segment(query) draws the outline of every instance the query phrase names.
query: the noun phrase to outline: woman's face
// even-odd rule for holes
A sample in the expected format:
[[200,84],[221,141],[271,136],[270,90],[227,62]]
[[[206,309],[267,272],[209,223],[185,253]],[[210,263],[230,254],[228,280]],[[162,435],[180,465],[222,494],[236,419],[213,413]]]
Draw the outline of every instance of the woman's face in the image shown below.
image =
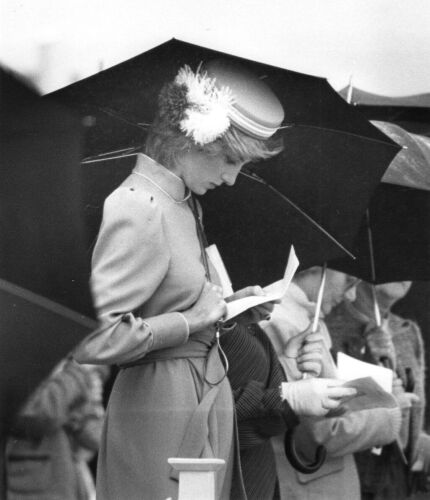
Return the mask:
[[378,299],[381,304],[387,304],[387,306],[390,306],[396,302],[404,297],[408,292],[411,286],[412,282],[410,281],[403,281],[401,282],[394,282],[377,285],[375,286]]
[[196,150],[191,150],[183,155],[177,169],[177,174],[181,177],[188,188],[194,193],[198,195],[203,195],[209,190],[217,187],[223,184],[230,186],[234,184],[239,173],[245,162],[236,163],[229,158],[222,152],[216,155],[212,155]]
[[324,291],[322,302],[322,310],[326,315],[330,313],[332,309],[345,300],[354,301],[356,297],[356,288],[359,282],[356,278],[335,270],[327,269],[326,274],[326,285]]

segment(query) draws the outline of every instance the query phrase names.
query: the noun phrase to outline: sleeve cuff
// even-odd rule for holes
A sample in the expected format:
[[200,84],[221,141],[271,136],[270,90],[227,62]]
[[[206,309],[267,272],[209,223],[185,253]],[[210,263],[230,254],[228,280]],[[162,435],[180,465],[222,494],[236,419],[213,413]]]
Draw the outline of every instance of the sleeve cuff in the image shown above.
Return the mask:
[[150,351],[158,350],[177,346],[183,344],[188,340],[189,334],[189,329],[188,324],[182,314],[177,312],[173,312],[145,319],[145,322],[149,327],[152,333],[153,339],[152,345]]

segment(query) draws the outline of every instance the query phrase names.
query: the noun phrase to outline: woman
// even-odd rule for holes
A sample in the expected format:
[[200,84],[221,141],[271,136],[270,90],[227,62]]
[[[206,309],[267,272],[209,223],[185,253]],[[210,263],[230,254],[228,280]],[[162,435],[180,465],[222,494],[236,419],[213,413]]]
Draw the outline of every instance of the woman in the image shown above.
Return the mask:
[[336,346],[353,356],[377,364],[388,363],[394,371],[393,392],[402,410],[402,424],[399,435],[399,441],[402,446],[405,457],[400,454],[397,445],[385,447],[380,455],[364,452],[356,455],[362,489],[362,497],[367,500],[402,499],[409,495],[413,476],[410,471],[420,471],[425,460],[423,456],[427,435],[423,432],[423,421],[425,406],[424,376],[425,372],[423,343],[420,329],[414,321],[402,318],[391,311],[392,307],[409,292],[411,281],[403,281],[375,285],[376,295],[382,318],[382,327],[376,327],[374,315],[374,300],[371,284],[362,282],[357,289],[357,298],[353,303],[346,303],[334,310],[328,321],[336,336]]
[[[232,387],[235,401],[241,463],[244,485],[248,500],[273,500],[280,497],[275,458],[271,440],[272,436],[283,436],[286,430],[291,429],[299,423],[298,415],[308,415],[315,416],[319,410],[321,416],[329,410],[324,410],[324,391],[317,390],[311,395],[311,388],[300,391],[300,409],[282,396],[279,389],[287,380],[274,348],[264,330],[257,325],[245,326],[238,324],[232,333],[221,337],[221,345],[229,361],[228,377]],[[305,371],[319,375],[322,363],[321,334],[307,331],[306,342],[296,337],[289,342],[289,347],[297,352],[297,363]],[[317,383],[314,378],[299,382],[311,386]],[[313,408],[313,401],[318,402]]]
[[[98,463],[97,496],[104,500],[147,498],[153,500],[177,496],[177,478],[167,463],[168,457],[224,458],[227,466],[217,476],[218,498],[229,498],[234,461],[233,402],[230,386],[218,352],[215,324],[225,315],[226,305],[214,271],[206,261],[198,207],[191,193],[200,195],[222,184],[233,185],[242,166],[249,161],[271,157],[281,151],[281,144],[271,139],[283,120],[283,109],[277,98],[261,80],[241,69],[217,60],[194,74],[187,66],[181,69],[174,80],[163,87],[159,97],[158,113],[146,141],[145,155],[139,153],[133,173],[106,199],[100,233],[94,250],[91,282],[100,321],[100,329],[91,335],[75,354],[80,362],[118,364],[121,368],[111,393]],[[254,310],[253,319],[258,322],[271,311],[273,303]]]
[[[305,463],[313,460],[317,446],[323,444],[327,452],[325,462],[319,470],[311,474],[304,474],[287,463],[282,452],[276,454],[279,477],[281,498],[300,500],[318,499],[343,500],[360,500],[360,485],[353,454],[357,451],[387,444],[395,440],[400,426],[400,408],[381,407],[349,412],[336,418],[318,419],[302,418],[295,432],[295,441],[297,450]],[[325,318],[337,304],[347,298],[354,300],[358,281],[354,278],[328,268],[319,323],[319,334],[310,333],[321,281],[321,267],[313,267],[297,274],[279,305],[275,307],[271,320],[263,322],[262,326],[272,341],[286,374],[291,378],[299,376],[303,373],[316,376],[320,373],[324,376],[336,376],[336,367],[330,354],[331,342],[331,334],[325,322]],[[319,372],[312,365],[306,366],[303,360],[315,358],[315,354],[309,352],[317,337],[321,339],[321,364]],[[292,342],[306,337],[307,353],[300,354]],[[275,449],[283,451],[282,443],[275,439],[274,443]]]

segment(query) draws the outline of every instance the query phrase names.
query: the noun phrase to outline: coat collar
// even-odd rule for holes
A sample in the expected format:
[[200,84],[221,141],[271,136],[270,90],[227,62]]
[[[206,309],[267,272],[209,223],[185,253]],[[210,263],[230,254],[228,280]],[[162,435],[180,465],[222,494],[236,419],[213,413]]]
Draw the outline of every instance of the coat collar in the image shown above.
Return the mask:
[[172,173],[168,169],[149,157],[141,153],[137,154],[137,162],[132,172],[142,175],[146,177],[163,191],[167,192],[175,201],[179,202],[186,197],[187,190],[185,185],[181,178]]
[[[305,292],[293,281],[291,281],[287,294],[293,302],[304,309],[309,312],[310,318],[315,314],[316,304],[315,302],[309,300]],[[320,317],[323,319],[324,315],[321,309],[320,313]]]

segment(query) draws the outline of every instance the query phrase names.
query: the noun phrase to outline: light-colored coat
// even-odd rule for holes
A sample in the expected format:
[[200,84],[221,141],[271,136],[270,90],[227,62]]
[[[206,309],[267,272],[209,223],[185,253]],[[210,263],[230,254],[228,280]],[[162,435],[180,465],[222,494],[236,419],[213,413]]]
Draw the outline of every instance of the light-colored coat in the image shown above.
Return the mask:
[[[80,349],[77,355],[79,362],[132,364],[120,371],[111,393],[98,462],[97,497],[104,500],[163,500],[177,497],[178,484],[166,459],[183,455],[192,458],[214,457],[226,459],[227,466],[218,476],[218,492],[221,499],[229,496],[233,447],[233,401],[227,377],[213,389],[205,380],[206,363],[215,333],[214,328],[188,336],[187,323],[179,312],[190,308],[200,294],[205,278],[195,220],[189,205],[178,201],[184,198],[184,186],[181,180],[146,156],[141,155],[133,172],[106,200],[100,234],[94,251],[91,283],[100,320],[100,328]],[[224,371],[217,353],[214,354],[209,378],[214,381],[222,379]],[[200,416],[202,428],[196,427],[191,419]]]
[[[325,463],[316,473],[305,475],[295,470],[289,463],[285,456],[282,439],[275,437],[272,441],[277,457],[277,469],[282,499],[295,500],[360,500],[360,486],[356,467],[352,454],[358,451],[389,443],[395,439],[399,431],[401,418],[399,408],[379,408],[368,410],[351,412],[341,417],[317,420],[303,417],[295,433],[296,445],[308,462],[313,460],[317,444],[323,444],[327,450],[327,458]],[[288,339],[307,328],[311,320],[316,305],[309,301],[304,292],[294,282],[279,306],[275,306],[270,322],[263,322],[261,325],[271,339],[284,366],[283,349]],[[323,333],[327,334],[326,343],[330,346],[330,339],[325,325],[321,321]]]

